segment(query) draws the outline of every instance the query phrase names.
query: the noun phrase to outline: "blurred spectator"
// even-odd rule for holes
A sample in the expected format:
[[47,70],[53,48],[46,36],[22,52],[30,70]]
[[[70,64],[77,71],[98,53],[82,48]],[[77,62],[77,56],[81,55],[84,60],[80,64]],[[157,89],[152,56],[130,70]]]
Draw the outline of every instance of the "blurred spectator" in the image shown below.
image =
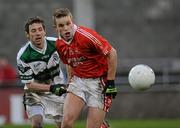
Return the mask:
[[0,86],[8,85],[10,86],[16,84],[17,80],[17,72],[15,68],[10,64],[6,56],[2,55],[0,55]]

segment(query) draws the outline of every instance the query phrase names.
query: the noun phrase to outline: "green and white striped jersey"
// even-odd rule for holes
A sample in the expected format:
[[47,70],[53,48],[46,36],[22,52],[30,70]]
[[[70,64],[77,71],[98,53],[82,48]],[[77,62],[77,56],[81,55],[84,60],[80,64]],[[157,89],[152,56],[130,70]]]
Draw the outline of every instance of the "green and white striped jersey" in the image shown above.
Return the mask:
[[56,38],[50,37],[46,37],[45,40],[45,46],[43,50],[38,49],[34,46],[32,44],[30,41],[25,44],[19,51],[17,55],[17,64],[20,77],[22,83],[27,84],[25,83],[29,83],[33,81],[40,83],[45,83],[49,84],[53,83],[55,84],[60,83],[64,83],[64,77],[60,67],[60,59],[58,54],[56,50],[55,44]]

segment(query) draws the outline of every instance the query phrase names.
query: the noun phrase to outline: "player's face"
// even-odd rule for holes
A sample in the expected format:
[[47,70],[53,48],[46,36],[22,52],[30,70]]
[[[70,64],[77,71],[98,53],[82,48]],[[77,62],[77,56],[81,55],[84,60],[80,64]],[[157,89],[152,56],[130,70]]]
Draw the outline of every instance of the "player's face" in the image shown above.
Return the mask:
[[60,35],[64,40],[68,41],[72,39],[73,37],[73,30],[74,32],[73,28],[73,24],[72,20],[70,16],[64,16],[66,17],[56,18],[56,28],[58,32],[59,35],[60,33]]
[[44,46],[44,38],[46,33],[41,23],[34,23],[30,25],[29,26],[29,33],[27,33],[27,36],[32,43],[32,44],[38,48],[42,49]]

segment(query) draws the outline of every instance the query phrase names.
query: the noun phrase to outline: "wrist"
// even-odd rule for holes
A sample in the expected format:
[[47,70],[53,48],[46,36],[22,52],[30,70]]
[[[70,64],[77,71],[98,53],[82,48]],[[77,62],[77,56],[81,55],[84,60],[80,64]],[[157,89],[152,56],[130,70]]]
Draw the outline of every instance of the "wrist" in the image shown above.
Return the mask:
[[107,80],[107,85],[115,85],[114,80]]
[[54,89],[53,85],[50,85],[49,91],[52,92],[54,91]]

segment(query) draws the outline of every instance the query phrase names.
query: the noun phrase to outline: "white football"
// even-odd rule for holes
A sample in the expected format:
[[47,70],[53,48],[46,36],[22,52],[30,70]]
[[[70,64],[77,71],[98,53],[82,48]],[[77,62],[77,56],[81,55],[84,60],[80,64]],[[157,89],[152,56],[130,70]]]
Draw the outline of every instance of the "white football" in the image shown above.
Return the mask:
[[130,86],[136,90],[141,90],[141,91],[149,89],[155,82],[155,74],[153,70],[148,65],[140,64],[139,65],[135,65],[130,71],[128,77],[129,82]]

